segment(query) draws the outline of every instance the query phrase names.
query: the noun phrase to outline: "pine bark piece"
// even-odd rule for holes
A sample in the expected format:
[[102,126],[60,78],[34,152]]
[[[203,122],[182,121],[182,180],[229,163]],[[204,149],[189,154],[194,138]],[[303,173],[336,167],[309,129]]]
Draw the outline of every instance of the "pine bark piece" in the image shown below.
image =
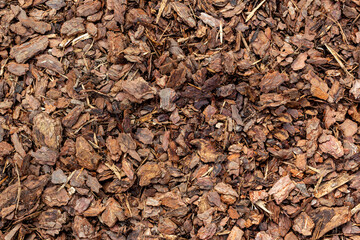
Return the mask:
[[123,211],[121,206],[114,198],[110,198],[107,202],[105,211],[102,213],[101,218],[106,225],[111,228],[111,226],[112,228],[119,219],[119,221],[123,221],[126,219]]
[[214,190],[218,192],[220,194],[226,195],[230,195],[235,197],[239,197],[238,193],[231,187],[232,186],[223,182],[221,182],[217,184],[214,188]]
[[164,110],[172,112],[176,107],[176,104],[172,101],[174,101],[176,96],[176,92],[172,89],[170,88],[166,88],[159,91],[160,101],[160,108],[164,109]]
[[84,137],[81,136],[76,139],[76,157],[79,165],[89,170],[96,170],[99,162],[102,157],[98,154],[95,151],[91,145]]
[[86,218],[79,216],[75,216],[72,228],[74,232],[78,238],[82,239],[86,238],[87,239],[94,239],[95,235],[95,229]]
[[228,240],[241,240],[243,235],[244,235],[244,233],[239,227],[235,226],[234,226],[231,231],[227,239]]
[[303,77],[311,83],[311,90],[310,88],[311,93],[313,96],[323,100],[327,100],[329,97],[329,93],[328,95],[329,88],[327,84],[311,70],[306,74]]
[[305,63],[306,59],[307,61],[308,54],[306,53],[300,53],[293,63],[292,64],[291,66],[294,71],[300,70],[304,68],[306,64]]
[[215,149],[211,144],[205,140],[201,139],[195,139],[190,142],[190,143],[198,147],[198,151],[197,152],[199,155],[202,161],[206,163],[213,162],[217,162],[218,158],[219,158],[223,155]]
[[154,136],[154,135],[151,130],[150,130],[147,128],[138,128],[136,132],[136,136],[139,141],[145,144],[152,144]]
[[214,235],[216,233],[217,227],[215,223],[209,223],[211,224],[207,224],[207,225],[200,228],[197,235],[200,239],[211,239]]
[[81,105],[74,107],[62,120],[62,124],[66,127],[70,128],[76,123],[80,116],[80,115],[84,109],[84,106],[82,105]]
[[77,10],[77,15],[81,17],[86,17],[90,15],[92,15],[99,11],[101,7],[101,2],[99,1],[88,1],[78,7]]
[[11,8],[13,12],[17,15],[17,19],[21,22],[22,25],[26,27],[31,28],[36,32],[41,33],[39,34],[44,34],[49,31],[51,30],[51,25],[48,23],[40,21],[36,21],[34,18],[30,17],[28,17],[25,11],[18,6],[11,5]]
[[60,169],[58,169],[54,171],[51,176],[51,182],[54,184],[62,184],[66,182],[67,181],[67,177],[65,173]]
[[148,162],[141,166],[138,171],[137,174],[140,179],[139,185],[141,186],[145,186],[149,185],[152,181],[161,176],[161,170],[159,166],[154,162]]
[[143,9],[137,8],[133,8],[129,10],[126,16],[126,21],[128,26],[138,23],[146,25],[151,23],[152,22],[152,18],[148,16],[148,15]]
[[360,95],[360,80],[355,80],[353,83],[352,87],[349,92],[356,98],[354,99],[359,99]]
[[123,51],[126,47],[126,39],[125,35],[121,34],[122,33],[107,32],[107,36],[109,47],[107,59],[112,63],[118,63],[121,59],[122,54],[123,56]]
[[127,80],[123,82],[123,89],[137,100],[141,102],[144,100],[150,99],[154,97],[154,95],[156,92],[155,88],[151,87],[148,82],[143,79],[142,77],[139,77],[132,81]]
[[171,235],[176,233],[175,232],[178,226],[172,221],[168,218],[162,218],[164,219],[160,219],[158,229],[158,230],[163,234]]
[[161,196],[159,198],[161,205],[165,206],[172,209],[177,209],[182,208],[187,206],[183,200],[182,199],[179,193],[169,192],[164,193],[166,194],[161,194]]
[[204,12],[200,13],[199,19],[203,21],[206,24],[212,27],[212,28],[216,28],[220,26],[221,22],[220,20]]
[[125,16],[127,5],[127,0],[114,0],[114,20],[123,25],[125,22]]
[[346,119],[340,126],[340,128],[342,131],[345,137],[351,137],[356,134],[357,130],[358,132],[358,127],[357,123],[350,120],[351,119]]
[[20,64],[13,62],[12,62],[7,65],[7,67],[8,71],[13,74],[17,76],[21,76],[26,74],[27,71],[29,71],[29,64]]
[[343,156],[344,154],[344,150],[342,145],[340,141],[333,136],[331,135],[327,135],[323,134],[318,140],[320,144],[319,147],[320,148],[322,152],[330,154],[335,158],[337,159]]
[[190,9],[185,4],[178,2],[172,2],[172,6],[173,8],[180,17],[188,26],[192,27],[192,28],[196,26],[196,22],[192,16]]
[[63,23],[63,24],[61,27],[60,32],[62,35],[73,36],[83,33],[85,33],[86,30],[84,24],[83,25],[84,19],[80,17],[76,17],[78,18],[73,18]]
[[313,156],[318,147],[318,143],[317,140],[321,133],[322,133],[322,129],[320,125],[320,120],[317,118],[312,118],[306,122],[306,141],[307,139],[306,145],[307,149],[306,153],[308,158]]
[[31,155],[38,164],[44,165],[48,165],[52,166],[55,165],[57,159],[59,154],[58,153],[58,152],[49,148],[45,146],[43,146],[35,152],[32,152]]
[[348,206],[344,207],[334,207],[336,208],[322,207],[318,208],[310,212],[309,215],[315,223],[315,228],[313,234],[314,239],[319,239],[323,236],[328,232],[335,228],[340,226],[350,221],[351,217],[351,212]]
[[314,195],[316,198],[320,198],[326,195],[350,181],[355,177],[354,175],[350,175],[347,173],[343,173],[345,174],[342,174],[336,178],[329,181],[323,184],[319,187],[317,191]]
[[302,212],[294,221],[293,225],[293,229],[298,232],[305,236],[310,236],[312,235],[312,231],[315,225],[312,219],[304,212]]
[[53,56],[46,54],[44,54],[37,57],[37,61],[36,66],[51,70],[60,74],[64,74],[65,73],[62,66],[61,62],[56,58]]
[[57,206],[58,207],[67,205],[68,201],[69,203],[70,198],[67,191],[63,188],[60,190],[59,191],[57,186],[53,186],[45,189],[43,195],[43,202],[47,205],[51,207]]
[[63,7],[67,5],[66,4],[64,0],[48,0],[45,4],[49,7],[55,9],[55,10],[59,10]]
[[20,45],[17,45],[11,48],[10,52],[10,56],[15,59],[17,63],[23,63],[25,62],[34,56],[43,51],[48,47],[49,42],[48,38],[44,36],[40,36],[31,40],[30,41]]
[[279,204],[287,198],[292,190],[295,188],[295,185],[290,178],[289,175],[286,175],[286,176],[279,179],[273,186],[269,191],[269,195],[273,195],[274,198],[277,204]]
[[[49,180],[49,175],[44,175],[38,176],[30,175],[25,181],[21,183],[21,192],[17,216],[19,218],[26,215],[32,212],[29,210],[35,211],[34,206],[37,204],[45,186]],[[0,197],[0,217],[7,217],[4,214],[4,210],[16,204],[16,202],[18,191],[18,183],[14,183],[6,188],[5,190],[1,192]],[[15,205],[13,209],[15,211]]]
[[14,149],[14,147],[10,144],[6,142],[2,141],[4,142],[0,142],[0,157],[3,157],[9,155]]
[[59,149],[60,145],[62,141],[62,128],[60,120],[51,118],[47,113],[41,113],[37,115],[36,115],[33,120],[33,135],[35,142],[38,147],[46,146],[50,148],[55,150]]
[[267,93],[277,88],[283,83],[286,81],[288,81],[288,77],[286,73],[280,73],[277,71],[276,71],[272,73],[267,73],[262,79],[259,85],[262,92]]
[[39,223],[38,223],[40,228],[45,230],[46,233],[52,236],[58,235],[62,228],[62,225],[66,223],[67,219],[66,217],[66,213],[60,213],[62,212],[58,209],[48,209],[40,214],[39,217]]

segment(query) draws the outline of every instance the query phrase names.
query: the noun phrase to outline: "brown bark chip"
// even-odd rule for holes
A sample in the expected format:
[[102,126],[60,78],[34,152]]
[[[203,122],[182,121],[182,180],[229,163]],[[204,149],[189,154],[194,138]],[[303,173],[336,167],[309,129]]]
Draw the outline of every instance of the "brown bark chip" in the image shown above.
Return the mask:
[[47,37],[43,36],[39,36],[39,37],[33,39],[27,42],[20,45],[16,45],[10,49],[10,56],[15,59],[17,63],[23,63],[25,62],[34,56],[43,51],[48,47],[49,41]]

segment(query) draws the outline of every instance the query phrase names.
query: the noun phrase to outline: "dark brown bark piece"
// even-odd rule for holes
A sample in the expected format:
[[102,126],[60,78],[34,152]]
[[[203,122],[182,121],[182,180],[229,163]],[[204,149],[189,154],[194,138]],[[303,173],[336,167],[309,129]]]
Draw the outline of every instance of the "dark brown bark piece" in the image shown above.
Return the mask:
[[73,18],[63,23],[60,30],[60,33],[64,35],[71,36],[77,35],[85,32],[84,19],[80,17],[76,17],[78,18]]
[[180,17],[187,25],[191,27],[195,27],[196,26],[196,22],[193,18],[191,14],[190,8],[188,8],[185,4],[178,2],[173,2],[172,5],[173,8]]
[[62,229],[63,224],[65,224],[67,220],[66,213],[62,213],[59,209],[48,209],[40,214],[39,219],[39,228],[44,229],[46,233],[52,236],[54,236],[58,234]]
[[[49,180],[49,175],[44,175],[38,176],[30,175],[25,181],[21,183],[21,189],[18,211],[16,216],[19,218],[31,213],[31,212],[35,211],[34,207],[37,208],[36,205],[42,193],[43,189]],[[19,184],[18,183],[14,183],[1,192],[0,197],[0,209],[1,209],[0,213],[2,218],[4,218],[10,214],[15,210],[15,206],[17,197]],[[6,210],[13,205],[12,211],[8,211]],[[13,219],[14,215],[11,217],[10,215],[10,219]],[[3,214],[7,212],[6,215]]]
[[277,88],[283,83],[286,81],[288,81],[288,76],[284,73],[280,73],[276,71],[275,72],[266,74],[262,79],[259,85],[261,89],[261,91],[266,93],[271,91]]
[[51,30],[51,25],[48,23],[40,21],[36,21],[34,18],[30,17],[28,17],[25,11],[18,6],[11,5],[11,8],[15,15],[17,15],[18,20],[20,21],[22,25],[26,27],[31,28],[36,32],[41,33],[39,34],[44,34],[49,31]]
[[35,152],[32,152],[31,155],[34,159],[36,163],[44,165],[55,165],[57,159],[59,154],[58,153],[58,152],[49,148],[45,146],[43,146]]
[[88,1],[83,4],[77,7],[77,15],[81,17],[86,17],[90,15],[92,15],[99,11],[101,7],[101,2],[99,1]]
[[314,238],[317,239],[321,238],[324,235],[328,232],[335,228],[344,224],[350,221],[351,215],[351,211],[350,213],[349,207],[336,207],[332,208],[326,207],[322,207],[315,209],[309,213],[309,215],[315,223]]
[[63,74],[65,73],[62,66],[61,62],[56,58],[52,56],[47,54],[44,54],[37,57],[37,61],[36,65],[43,68],[52,70],[53,71],[58,73]]
[[80,116],[80,115],[84,109],[85,108],[81,105],[74,107],[62,120],[62,124],[66,127],[70,128],[71,127],[76,123]]
[[25,62],[34,56],[43,51],[48,47],[49,41],[47,37],[41,36],[30,40],[30,41],[20,45],[17,45],[11,48],[10,52],[10,56],[14,58],[15,58],[16,62],[19,63],[23,63]]

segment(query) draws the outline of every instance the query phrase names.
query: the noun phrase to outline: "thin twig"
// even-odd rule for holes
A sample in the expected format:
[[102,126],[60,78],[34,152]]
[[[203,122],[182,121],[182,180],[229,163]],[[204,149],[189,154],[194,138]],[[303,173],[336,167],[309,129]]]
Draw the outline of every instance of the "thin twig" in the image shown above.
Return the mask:
[[160,7],[156,18],[156,24],[158,24],[160,18],[164,9],[165,9],[167,2],[167,0],[162,0],[161,5],[160,3]]
[[15,162],[15,170],[17,175],[18,183],[18,188],[17,197],[15,211],[16,212],[19,206],[20,199],[21,195],[21,183],[20,176],[17,164]]
[[337,52],[335,51],[329,46],[325,43],[324,44],[329,51],[334,57],[335,59],[343,70],[344,70],[347,75],[352,77],[353,78],[354,78],[347,70],[345,66],[341,60],[341,58]]
[[247,17],[245,21],[246,22],[247,22],[253,17],[256,12],[266,1],[267,0],[263,0],[258,6],[253,9]]

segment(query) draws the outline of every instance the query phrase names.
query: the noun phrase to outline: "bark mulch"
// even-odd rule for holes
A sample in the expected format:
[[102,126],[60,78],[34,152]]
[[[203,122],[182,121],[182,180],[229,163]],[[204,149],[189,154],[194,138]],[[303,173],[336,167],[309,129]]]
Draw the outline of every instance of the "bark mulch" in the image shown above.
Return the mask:
[[307,239],[360,240],[360,132],[358,128],[360,121],[360,0],[150,0],[0,0],[0,239],[103,239],[114,240],[137,239],[229,239],[286,240]]

